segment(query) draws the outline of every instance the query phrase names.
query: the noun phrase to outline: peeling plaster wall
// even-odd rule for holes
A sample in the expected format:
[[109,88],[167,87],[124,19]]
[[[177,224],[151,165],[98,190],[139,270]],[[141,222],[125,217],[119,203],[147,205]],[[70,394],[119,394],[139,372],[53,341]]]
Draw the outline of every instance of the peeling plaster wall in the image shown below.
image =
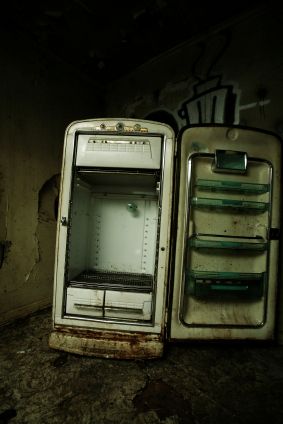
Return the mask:
[[7,322],[52,303],[53,277],[53,269],[55,250],[56,217],[55,212],[65,127],[73,120],[90,118],[101,114],[101,106],[100,89],[82,78],[66,65],[39,49],[33,41],[21,33],[14,33],[2,28],[0,37],[7,42],[2,44],[0,69],[1,83],[0,121],[1,125],[0,138],[0,242],[7,242],[4,259],[0,272],[0,324]]
[[[230,22],[180,46],[156,58],[108,87],[107,103],[108,107],[107,114],[113,117],[125,116],[129,117],[144,118],[155,111],[162,110],[171,113],[177,122],[179,130],[187,123],[177,114],[183,102],[193,97],[193,88],[197,82],[197,77],[205,79],[210,68],[210,75],[222,75],[222,83],[230,83],[237,98],[234,123],[267,130],[277,133],[282,139],[283,135],[283,39],[282,35],[283,21],[283,14],[282,5],[272,2],[267,6],[253,11]],[[283,280],[281,270],[278,285],[278,329],[279,339],[283,344],[283,291],[282,287]],[[221,50],[217,46],[217,39],[220,44],[223,34],[229,37],[229,45],[222,54],[217,55]],[[206,47],[205,54],[199,59],[201,47]]]

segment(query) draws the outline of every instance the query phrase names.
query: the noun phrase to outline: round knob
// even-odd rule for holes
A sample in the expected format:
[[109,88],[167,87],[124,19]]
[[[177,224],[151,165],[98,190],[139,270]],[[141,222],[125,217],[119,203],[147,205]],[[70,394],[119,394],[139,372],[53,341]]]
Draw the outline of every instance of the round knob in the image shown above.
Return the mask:
[[116,125],[116,130],[119,131],[123,131],[124,129],[124,124],[122,122],[118,122]]
[[137,210],[138,206],[134,203],[128,203],[127,205],[127,209],[131,212],[135,212]]

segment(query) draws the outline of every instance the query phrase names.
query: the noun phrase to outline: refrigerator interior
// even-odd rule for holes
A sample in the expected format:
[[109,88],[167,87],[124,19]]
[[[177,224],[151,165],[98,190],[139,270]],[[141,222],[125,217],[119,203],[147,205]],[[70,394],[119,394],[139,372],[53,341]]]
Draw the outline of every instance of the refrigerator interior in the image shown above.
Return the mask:
[[71,315],[89,317],[93,319],[150,322],[154,317],[154,299],[156,275],[160,204],[159,200],[160,178],[159,170],[120,170],[76,167],[73,179],[70,210],[70,219],[67,243],[67,251],[65,280],[65,315]]

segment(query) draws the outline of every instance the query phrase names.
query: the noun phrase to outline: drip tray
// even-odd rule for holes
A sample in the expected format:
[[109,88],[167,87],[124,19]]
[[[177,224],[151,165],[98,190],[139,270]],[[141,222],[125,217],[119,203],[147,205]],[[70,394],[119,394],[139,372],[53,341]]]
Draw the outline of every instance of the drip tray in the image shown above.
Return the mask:
[[73,287],[96,288],[94,289],[117,290],[128,291],[151,292],[153,288],[153,276],[149,274],[128,273],[120,272],[94,271],[84,271],[75,278],[69,281],[69,285]]

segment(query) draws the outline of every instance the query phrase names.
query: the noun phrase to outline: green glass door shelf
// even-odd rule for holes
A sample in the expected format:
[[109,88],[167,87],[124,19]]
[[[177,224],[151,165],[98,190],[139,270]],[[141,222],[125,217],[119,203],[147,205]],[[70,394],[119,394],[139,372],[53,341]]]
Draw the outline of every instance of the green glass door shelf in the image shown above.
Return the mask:
[[241,182],[235,181],[219,180],[197,179],[195,185],[198,189],[206,191],[219,192],[232,192],[248,194],[263,194],[269,192],[270,188],[269,184],[261,184]]
[[224,299],[227,297],[231,297],[252,298],[254,299],[262,297],[265,277],[265,273],[247,273],[225,272],[203,271],[192,271],[187,273],[186,280],[185,293],[198,297],[220,297]]
[[191,200],[191,204],[196,207],[199,208],[231,209],[242,211],[265,212],[268,208],[270,204],[263,202],[248,201],[229,199],[219,199],[211,198],[193,197]]
[[214,240],[210,240],[203,238],[199,238],[197,236],[193,237],[190,237],[189,242],[189,246],[198,249],[218,249],[237,250],[260,251],[265,251],[267,248],[267,243],[260,241],[250,242],[236,241]]

